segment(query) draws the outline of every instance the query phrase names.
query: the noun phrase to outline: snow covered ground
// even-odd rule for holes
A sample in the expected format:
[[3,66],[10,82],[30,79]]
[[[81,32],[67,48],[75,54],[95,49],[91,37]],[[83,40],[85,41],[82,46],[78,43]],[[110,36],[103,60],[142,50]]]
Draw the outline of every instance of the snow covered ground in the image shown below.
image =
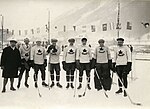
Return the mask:
[[[74,109],[78,108],[83,109],[91,109],[89,108],[96,109],[104,109],[102,108],[110,109],[114,108],[118,109],[122,108],[135,109],[149,109],[150,107],[150,93],[149,95],[150,89],[150,84],[149,86],[150,81],[150,77],[149,70],[150,66],[150,61],[133,60],[133,69],[132,76],[134,77],[131,81],[131,73],[128,78],[129,82],[129,86],[128,90],[127,90],[131,98],[134,102],[138,102],[142,103],[142,106],[140,106],[132,105],[127,97],[125,98],[121,95],[116,95],[115,92],[118,88],[116,84],[112,85],[112,89],[109,93],[108,91],[109,98],[106,98],[103,92],[104,91],[101,91],[97,92],[94,88],[94,80],[93,82],[94,73],[92,69],[91,75],[92,81],[91,79],[91,84],[92,90],[88,90],[85,97],[79,98],[78,99],[78,94],[83,94],[85,87],[86,82],[84,77],[84,85],[82,89],[81,90],[77,90],[76,97],[73,97],[74,91],[73,89],[66,89],[65,86],[66,86],[65,79],[65,73],[62,69],[61,74],[61,84],[63,85],[63,89],[58,89],[60,88],[54,87],[55,88],[49,90],[48,88],[42,87],[41,83],[40,72],[39,73],[39,81],[38,81],[40,92],[42,95],[41,99],[39,96],[36,88],[34,88],[33,75],[33,69],[31,69],[30,74],[29,82],[30,86],[30,88],[25,88],[24,83],[24,79],[23,77],[21,87],[18,91],[13,92],[9,90],[9,84],[7,85],[7,89],[6,93],[0,93],[0,109],[51,109],[67,109],[71,108]],[[117,78],[115,73],[113,81],[117,83]],[[0,76],[0,89],[2,89],[2,79]],[[46,82],[48,82],[48,76],[49,74],[47,70]],[[15,88],[17,84],[17,78],[15,81]],[[78,83],[77,81],[77,85],[78,87]]]

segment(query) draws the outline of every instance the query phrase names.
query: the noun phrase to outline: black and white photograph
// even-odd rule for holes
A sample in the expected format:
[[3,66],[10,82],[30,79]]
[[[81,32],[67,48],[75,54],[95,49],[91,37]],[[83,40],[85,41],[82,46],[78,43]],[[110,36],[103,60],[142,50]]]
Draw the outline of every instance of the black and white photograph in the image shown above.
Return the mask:
[[150,109],[150,73],[150,8],[150,0],[0,0],[0,109],[81,109]]

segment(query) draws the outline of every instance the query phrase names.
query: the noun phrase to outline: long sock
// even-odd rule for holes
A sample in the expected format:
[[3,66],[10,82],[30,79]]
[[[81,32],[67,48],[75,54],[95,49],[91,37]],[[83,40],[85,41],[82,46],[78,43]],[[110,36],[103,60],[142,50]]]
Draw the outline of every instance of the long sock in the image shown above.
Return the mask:
[[82,83],[82,76],[79,76],[79,82]]
[[10,78],[11,87],[13,87],[14,79],[15,78]]
[[25,78],[25,83],[27,83],[29,75],[29,73],[30,72],[26,71]]
[[54,74],[50,74],[51,78],[51,81],[54,81]]
[[56,75],[56,81],[59,81],[60,79],[60,75]]
[[4,78],[3,83],[3,89],[7,88],[6,87],[7,81],[8,83],[8,78]]

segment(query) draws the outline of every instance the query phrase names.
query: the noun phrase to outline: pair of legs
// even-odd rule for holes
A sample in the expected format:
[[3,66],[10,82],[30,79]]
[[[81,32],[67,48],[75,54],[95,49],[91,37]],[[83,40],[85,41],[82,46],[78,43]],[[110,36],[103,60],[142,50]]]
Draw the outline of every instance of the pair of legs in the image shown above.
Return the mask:
[[70,85],[72,89],[73,88],[74,88],[73,84],[74,80],[74,75],[75,67],[75,63],[66,63],[66,78],[67,84],[66,88],[69,88]]
[[41,71],[42,85],[47,87],[48,86],[45,82],[45,75],[46,77],[45,72],[45,68],[43,64],[41,65],[39,65],[35,64],[34,67],[34,72],[35,70],[34,77],[35,85],[36,89],[38,86],[37,85],[38,75],[39,69]]
[[29,74],[30,69],[26,69],[25,66],[22,66],[19,74],[18,83],[17,88],[20,88],[20,86],[23,74],[25,71],[25,83],[24,83],[27,88],[29,87],[28,82],[27,84],[28,80]]
[[[121,66],[116,66],[116,70],[118,75],[122,82],[125,88],[127,88],[128,84],[127,78],[128,72],[126,71],[126,67],[128,66],[125,65],[119,65]],[[122,93],[123,92],[122,89],[122,85],[119,79],[118,80],[119,90],[115,93]],[[127,96],[125,90],[124,92],[124,96]]]
[[100,63],[96,64],[96,71],[98,72],[95,72],[94,80],[95,82],[95,87],[98,91],[102,89],[102,85],[105,91],[106,89],[106,91],[111,89],[111,84],[112,80],[110,76],[110,70],[108,66],[108,63]]
[[83,74],[84,70],[86,71],[87,83],[87,88],[90,90],[91,89],[90,84],[90,69],[91,71],[90,67],[90,63],[80,63],[79,76],[79,87],[77,89],[83,88],[82,87]]
[[60,64],[58,63],[56,64],[49,64],[50,74],[51,79],[52,83],[50,86],[51,88],[55,85],[54,80],[54,72],[56,72],[56,76],[57,86],[61,88],[62,88],[62,84],[61,86],[59,82],[60,80]]
[[[3,83],[3,88],[2,93],[6,92],[6,87],[8,80],[8,78],[4,78]],[[14,91],[17,90],[13,87],[14,79],[15,78],[10,78],[10,83],[11,87],[10,85],[10,90]]]

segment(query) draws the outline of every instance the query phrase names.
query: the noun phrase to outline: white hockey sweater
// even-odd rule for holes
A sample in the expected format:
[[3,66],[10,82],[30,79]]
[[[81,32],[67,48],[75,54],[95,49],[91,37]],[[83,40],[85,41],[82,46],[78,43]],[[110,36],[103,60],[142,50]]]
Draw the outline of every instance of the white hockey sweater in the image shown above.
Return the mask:
[[31,45],[28,45],[24,44],[22,45],[21,45],[19,49],[21,56],[21,58],[26,60],[27,62],[30,58],[31,49]]
[[35,65],[36,64],[41,64],[39,65],[44,64],[44,59],[46,59],[46,55],[45,48],[44,47],[35,45],[36,46],[32,47],[31,52],[31,60],[34,60]]
[[67,63],[71,63],[75,62],[76,58],[76,56],[77,48],[74,46],[67,46],[69,47],[65,48],[63,55],[63,61],[65,61]]
[[76,60],[79,60],[81,64],[82,63],[89,63],[92,58],[92,54],[90,49],[91,48],[85,45],[81,45],[77,50]]
[[127,65],[127,62],[131,62],[131,52],[130,52],[128,47],[126,46],[121,46],[123,47],[116,46],[118,47],[114,48],[114,57],[113,62],[116,62],[116,66],[119,65]]
[[94,59],[96,59],[96,63],[108,63],[108,60],[112,59],[111,58],[111,56],[109,48],[105,46],[103,47],[97,46],[99,47],[96,47],[94,55]]
[[52,48],[52,50],[50,50],[49,55],[49,63],[54,64],[56,64],[60,62],[59,56],[60,56],[61,51],[60,47],[56,45],[55,47],[57,50],[58,51],[54,53]]

